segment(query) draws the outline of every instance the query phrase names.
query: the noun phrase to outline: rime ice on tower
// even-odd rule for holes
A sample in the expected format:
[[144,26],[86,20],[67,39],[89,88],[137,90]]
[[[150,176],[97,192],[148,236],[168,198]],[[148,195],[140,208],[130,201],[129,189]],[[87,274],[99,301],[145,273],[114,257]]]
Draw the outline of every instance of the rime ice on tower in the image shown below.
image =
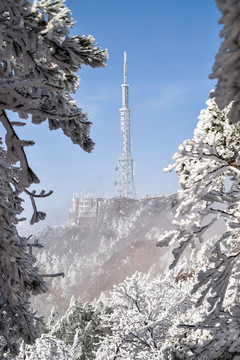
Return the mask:
[[120,108],[121,120],[121,152],[120,156],[118,160],[118,165],[115,170],[118,170],[118,179],[115,183],[117,186],[117,191],[116,196],[122,198],[126,197],[129,198],[136,198],[136,194],[133,179],[133,159],[131,155],[131,141],[130,118],[130,110],[128,106],[128,92],[129,86],[127,83],[127,54],[125,50],[124,55],[124,83],[120,86],[122,86],[122,107]]

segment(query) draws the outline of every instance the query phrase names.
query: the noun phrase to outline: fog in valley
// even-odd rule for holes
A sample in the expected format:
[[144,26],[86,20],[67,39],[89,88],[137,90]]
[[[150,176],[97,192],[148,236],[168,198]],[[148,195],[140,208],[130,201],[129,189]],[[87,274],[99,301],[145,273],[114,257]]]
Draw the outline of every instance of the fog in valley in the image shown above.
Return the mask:
[[[167,196],[148,197],[140,200],[115,198],[102,200],[99,209],[92,208],[93,212],[89,213],[86,208],[82,215],[75,209],[75,214],[71,209],[71,217],[66,225],[55,227],[47,227],[33,237],[33,242],[36,238],[45,248],[35,250],[38,265],[41,273],[53,273],[64,272],[65,278],[57,277],[50,281],[48,279],[49,293],[33,298],[34,307],[39,311],[41,315],[48,316],[53,304],[61,313],[66,310],[73,295],[82,302],[91,301],[100,296],[101,292],[112,289],[113,285],[121,282],[127,277],[138,271],[145,273],[150,272],[157,274],[164,272],[170,263],[171,259],[170,249],[156,248],[156,242],[160,234],[174,227],[171,223],[174,211],[174,201],[176,194]],[[85,198],[85,200],[94,200],[94,198]]]

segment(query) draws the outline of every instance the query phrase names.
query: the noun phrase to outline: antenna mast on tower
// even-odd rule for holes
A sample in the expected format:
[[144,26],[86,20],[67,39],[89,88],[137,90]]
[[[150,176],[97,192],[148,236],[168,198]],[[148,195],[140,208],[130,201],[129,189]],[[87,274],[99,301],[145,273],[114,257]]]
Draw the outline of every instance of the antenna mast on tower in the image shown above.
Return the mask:
[[136,198],[136,193],[134,184],[133,179],[133,159],[131,155],[131,140],[130,117],[130,110],[128,106],[128,94],[129,86],[127,83],[127,54],[125,50],[124,55],[124,82],[121,86],[122,88],[122,107],[120,108],[121,124],[121,152],[120,156],[118,160],[118,165],[115,170],[118,170],[118,180],[116,181],[117,189],[117,197],[124,198],[122,197],[131,198]]

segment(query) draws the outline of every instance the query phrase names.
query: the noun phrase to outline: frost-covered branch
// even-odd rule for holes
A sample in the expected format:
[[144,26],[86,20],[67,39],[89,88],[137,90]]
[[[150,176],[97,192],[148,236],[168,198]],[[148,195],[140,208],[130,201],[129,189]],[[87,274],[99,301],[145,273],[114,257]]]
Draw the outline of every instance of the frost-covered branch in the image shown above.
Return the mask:
[[48,118],[50,129],[62,128],[65,134],[87,151],[91,151],[93,143],[89,137],[89,128],[90,124],[85,113],[77,106],[76,101],[71,98],[70,93],[75,93],[79,83],[79,79],[76,74],[77,70],[84,64],[93,67],[105,66],[108,57],[107,52],[96,45],[93,36],[70,36],[68,28],[74,25],[71,13],[62,0],[56,1],[36,1],[32,4],[24,0],[17,1],[5,2],[1,4],[0,13],[1,36],[3,45],[0,51],[1,60],[0,65],[0,109],[17,111],[21,117],[26,119],[31,114],[33,123],[40,123]]
[[216,0],[218,8],[222,13],[222,16],[218,23],[223,24],[220,36],[224,39],[216,56],[215,61],[210,78],[218,80],[215,93],[212,93],[212,97],[216,97],[216,102],[220,110],[222,110],[232,102],[232,107],[229,113],[229,119],[234,123],[238,123],[240,120],[240,81],[239,83],[240,75],[239,70],[240,48],[240,44],[239,40],[240,36],[239,21],[240,11],[238,1],[234,0]]
[[50,274],[43,274],[39,275],[43,278],[46,277],[44,278],[49,277],[61,277],[59,276],[63,277],[66,275],[62,272],[58,272],[60,273]]
[[[43,245],[39,244],[38,240],[36,238],[34,242],[35,243],[28,243],[29,250],[29,254],[32,255],[32,248],[35,247],[39,248],[43,248]],[[27,240],[28,240],[32,237],[30,235]]]
[[[207,329],[211,330],[210,340],[201,346],[200,343],[191,359],[195,359],[194,355],[207,354],[210,359],[217,359],[226,352],[234,353],[237,345],[229,334],[232,326],[238,326],[235,317],[239,312],[240,305],[239,300],[240,288],[238,279],[240,272],[240,246],[239,242],[240,234],[240,151],[240,125],[231,123],[228,118],[231,109],[231,105],[220,111],[213,100],[209,100],[207,109],[201,112],[196,130],[193,139],[187,140],[179,147],[179,153],[174,155],[175,164],[168,167],[166,171],[176,170],[181,188],[178,192],[178,200],[176,205],[174,221],[175,229],[162,235],[158,242],[158,246],[167,246],[171,244],[179,244],[173,251],[174,259],[171,267],[175,267],[187,247],[195,248],[208,240],[212,230],[212,226],[222,219],[221,233],[213,244],[209,259],[209,266],[199,271],[198,280],[191,292],[198,295],[197,306],[203,305],[207,300],[208,306],[206,317],[194,324],[194,331]],[[218,322],[226,324],[226,331],[216,333],[220,330]],[[236,334],[240,334],[240,328],[237,328]]]
[[0,111],[0,120],[7,131],[6,136],[6,142],[7,150],[6,161],[10,163],[15,163],[20,162],[20,173],[18,179],[18,185],[21,189],[29,186],[33,183],[38,183],[40,182],[38,178],[34,172],[33,172],[29,166],[27,158],[24,150],[24,146],[34,145],[34,141],[24,141],[20,140],[15,131],[12,124],[11,124],[5,111]]
[[[32,247],[41,247],[38,243],[29,244],[28,239],[19,235],[16,226],[23,219],[19,217],[23,210],[20,195],[23,191],[29,195],[33,208],[32,224],[45,218],[46,214],[37,210],[35,199],[48,197],[52,192],[41,191],[38,195],[35,191],[27,189],[33,184],[39,183],[39,179],[29,165],[25,150],[25,146],[33,146],[34,142],[20,139],[15,129],[16,126],[28,126],[28,118],[36,125],[48,120],[50,130],[62,129],[64,134],[86,151],[90,152],[93,148],[94,144],[89,136],[90,126],[87,114],[83,112],[72,97],[79,85],[79,79],[76,73],[83,64],[88,65],[93,68],[106,65],[108,56],[106,51],[97,46],[92,36],[70,36],[69,28],[73,27],[74,23],[70,11],[66,6],[63,0],[44,0],[31,2],[27,0],[0,1],[0,120],[6,131],[5,143],[6,151],[0,146],[0,265],[0,336],[4,337],[4,342],[0,344],[0,357],[3,358],[8,352],[15,356],[19,348],[14,341],[21,337],[26,343],[33,343],[37,336],[36,316],[31,313],[28,301],[31,296],[46,292],[47,287],[35,264],[36,259],[32,253]],[[12,111],[25,121],[10,121]]]

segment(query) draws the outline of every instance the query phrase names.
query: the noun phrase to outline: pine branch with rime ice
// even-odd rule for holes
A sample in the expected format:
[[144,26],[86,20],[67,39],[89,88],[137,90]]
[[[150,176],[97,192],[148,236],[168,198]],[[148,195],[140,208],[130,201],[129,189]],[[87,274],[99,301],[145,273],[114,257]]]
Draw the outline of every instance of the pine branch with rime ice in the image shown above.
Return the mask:
[[89,130],[90,124],[87,120],[87,115],[77,106],[76,101],[71,98],[70,93],[75,93],[79,83],[79,79],[75,73],[83,64],[95,67],[105,66],[108,57],[107,52],[96,45],[93,36],[78,36],[70,37],[68,28],[74,25],[70,12],[62,1],[36,1],[32,4],[24,0],[14,2],[14,13],[10,3],[1,4],[0,22],[3,45],[0,50],[1,63],[0,68],[1,85],[0,98],[1,109],[17,111],[22,118],[27,119],[30,114],[34,123],[40,123],[48,119],[50,129],[62,128],[65,134],[71,138],[74,143],[78,144],[87,151],[92,151],[93,143],[89,137]]
[[218,79],[215,92],[210,95],[216,98],[216,102],[220,110],[222,110],[232,102],[232,107],[229,113],[229,119],[234,123],[238,123],[240,118],[240,109],[239,105],[240,95],[239,77],[240,77],[239,71],[240,45],[240,40],[239,22],[240,10],[238,0],[216,0],[217,5],[222,14],[222,16],[218,23],[223,24],[223,28],[220,33],[220,36],[224,39],[215,58],[215,62],[212,69],[212,74],[210,75],[210,79]]
[[[36,295],[47,291],[46,285],[35,264],[36,260],[32,248],[40,248],[40,243],[29,243],[27,238],[22,237],[17,233],[16,225],[24,219],[19,217],[23,210],[22,205],[22,199],[18,196],[23,192],[27,193],[30,198],[33,209],[32,224],[44,219],[47,214],[37,209],[35,199],[50,196],[52,192],[41,191],[38,195],[35,191],[27,190],[32,184],[39,184],[39,179],[29,165],[24,147],[35,145],[33,141],[23,140],[19,138],[15,127],[26,126],[30,116],[32,123],[38,124],[48,120],[50,130],[62,129],[65,135],[69,137],[73,143],[80,145],[84,150],[90,152],[93,148],[94,144],[89,135],[90,125],[87,114],[83,112],[71,95],[75,93],[79,84],[79,78],[76,74],[83,64],[95,67],[105,66],[108,57],[107,52],[96,45],[95,40],[92,36],[70,36],[69,28],[75,26],[71,13],[62,0],[45,0],[32,2],[25,0],[0,1],[0,120],[6,131],[6,151],[0,146],[0,245],[2,250],[0,256],[0,302],[1,306],[0,317],[1,326],[0,331],[3,340],[0,344],[0,357],[16,355],[18,351],[18,346],[15,341],[21,337],[27,344],[32,344],[37,336],[36,315],[31,313],[29,299],[32,295]],[[11,112],[17,113],[24,121],[11,121]]]
[[31,294],[36,294],[43,293],[47,291],[46,285],[34,264],[36,260],[32,254],[27,252],[28,239],[19,236],[15,226],[18,222],[17,215],[23,211],[21,204],[22,200],[18,197],[19,193],[17,191],[13,192],[10,179],[17,177],[18,172],[18,168],[10,167],[6,164],[6,152],[1,148],[0,151],[0,188],[1,198],[0,205],[1,209],[0,216],[0,240],[2,250],[0,256],[0,268],[1,272],[0,283],[0,298],[1,308],[0,315],[1,325],[0,334],[4,340],[0,345],[0,355],[3,356],[7,350],[16,355],[18,347],[16,343],[16,338],[21,337],[28,343],[32,343],[37,335],[37,332],[34,323],[39,320],[30,310],[30,305],[28,301]]
[[209,340],[195,346],[194,355],[188,359],[200,358],[207,355],[210,359],[218,359],[225,354],[234,354],[240,350],[240,344],[232,334],[232,329],[236,327],[236,334],[239,334],[239,326],[237,318],[240,306],[239,301],[240,288],[239,283],[240,263],[239,259],[240,249],[239,241],[240,219],[240,157],[239,153],[240,143],[240,124],[229,122],[228,117],[232,108],[232,104],[220,111],[214,100],[209,100],[207,109],[201,111],[193,139],[187,140],[179,147],[179,152],[174,155],[175,163],[167,167],[165,171],[172,171],[174,167],[179,177],[180,189],[178,193],[175,209],[175,216],[173,222],[175,229],[162,235],[158,242],[157,246],[167,246],[178,242],[178,247],[173,250],[174,260],[171,266],[173,268],[181,258],[186,248],[190,246],[194,249],[196,245],[200,246],[208,240],[212,226],[222,219],[225,224],[225,228],[215,241],[208,262],[209,266],[198,273],[198,282],[193,286],[192,294],[198,294],[197,306],[208,304],[208,309],[204,318],[194,324],[185,324],[180,326],[196,331],[200,329],[209,329],[211,334]]

